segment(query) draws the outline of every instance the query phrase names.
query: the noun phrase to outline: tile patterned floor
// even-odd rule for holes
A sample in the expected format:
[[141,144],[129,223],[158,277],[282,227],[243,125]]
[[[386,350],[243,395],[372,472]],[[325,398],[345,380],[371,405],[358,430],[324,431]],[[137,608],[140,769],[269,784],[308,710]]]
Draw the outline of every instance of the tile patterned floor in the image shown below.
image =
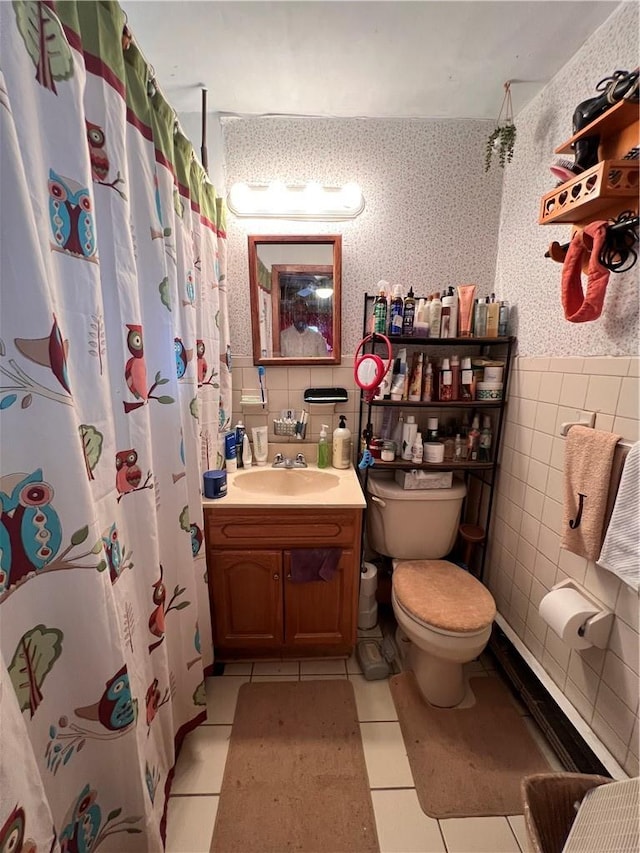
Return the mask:
[[[207,722],[190,734],[185,741],[177,766],[168,809],[166,853],[208,853],[213,829],[238,692],[241,685],[249,681],[287,681],[300,679],[349,678],[354,687],[381,853],[523,853],[527,850],[523,816],[446,819],[438,821],[424,814],[419,805],[388,681],[367,682],[354,656],[348,660],[316,660],[239,663],[225,666],[225,675],[207,680]],[[554,769],[563,769],[533,720],[528,717],[527,722]],[[468,674],[475,677],[489,674],[492,669],[491,659],[485,655],[467,666]],[[360,635],[380,636],[375,629]]]

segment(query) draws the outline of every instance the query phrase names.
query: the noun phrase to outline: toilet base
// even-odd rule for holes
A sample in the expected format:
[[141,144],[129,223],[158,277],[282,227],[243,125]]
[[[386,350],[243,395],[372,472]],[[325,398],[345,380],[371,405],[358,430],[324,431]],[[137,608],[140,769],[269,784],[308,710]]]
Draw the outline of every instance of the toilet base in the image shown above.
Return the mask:
[[437,658],[410,643],[408,651],[407,661],[409,668],[413,670],[419,690],[424,698],[432,705],[443,708],[451,708],[460,704],[465,697],[466,686],[462,664]]

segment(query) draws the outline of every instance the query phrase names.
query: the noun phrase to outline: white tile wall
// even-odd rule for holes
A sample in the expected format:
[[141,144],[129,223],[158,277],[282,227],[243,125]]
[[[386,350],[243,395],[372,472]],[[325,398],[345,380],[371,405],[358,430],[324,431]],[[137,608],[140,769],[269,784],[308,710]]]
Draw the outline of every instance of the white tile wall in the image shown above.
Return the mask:
[[[508,406],[505,436],[497,494],[488,583],[497,601],[500,612],[598,737],[631,776],[638,773],[638,699],[640,692],[639,667],[639,595],[594,563],[560,548],[564,439],[559,436],[559,423],[572,419],[575,408],[599,412],[596,427],[620,432],[626,440],[638,440],[638,358],[529,358],[516,358]],[[616,614],[608,649],[571,650],[539,616],[539,601],[554,584],[568,577],[576,580]],[[533,428],[521,433],[523,412],[532,420]]]

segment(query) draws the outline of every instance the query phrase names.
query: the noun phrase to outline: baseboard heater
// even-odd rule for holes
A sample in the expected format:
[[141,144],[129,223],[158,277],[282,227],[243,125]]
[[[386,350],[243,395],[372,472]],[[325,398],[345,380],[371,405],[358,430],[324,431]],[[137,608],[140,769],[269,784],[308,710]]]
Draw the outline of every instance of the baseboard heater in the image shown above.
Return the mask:
[[489,648],[516,695],[525,706],[541,729],[567,771],[610,776],[609,772],[584,740],[500,627],[494,623]]

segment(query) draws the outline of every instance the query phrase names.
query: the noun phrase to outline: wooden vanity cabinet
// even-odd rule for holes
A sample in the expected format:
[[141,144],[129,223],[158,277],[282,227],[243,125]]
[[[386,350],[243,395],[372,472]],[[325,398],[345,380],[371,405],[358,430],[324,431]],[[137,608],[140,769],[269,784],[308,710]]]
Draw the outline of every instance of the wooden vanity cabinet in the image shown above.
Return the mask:
[[[352,652],[356,639],[357,611],[362,511],[358,509],[309,509],[291,510],[287,519],[285,510],[217,508],[205,510],[205,521],[210,602],[216,660],[227,660],[280,656],[348,655]],[[341,547],[342,553],[336,572],[330,582],[322,580],[295,584],[291,578],[291,548]]]

